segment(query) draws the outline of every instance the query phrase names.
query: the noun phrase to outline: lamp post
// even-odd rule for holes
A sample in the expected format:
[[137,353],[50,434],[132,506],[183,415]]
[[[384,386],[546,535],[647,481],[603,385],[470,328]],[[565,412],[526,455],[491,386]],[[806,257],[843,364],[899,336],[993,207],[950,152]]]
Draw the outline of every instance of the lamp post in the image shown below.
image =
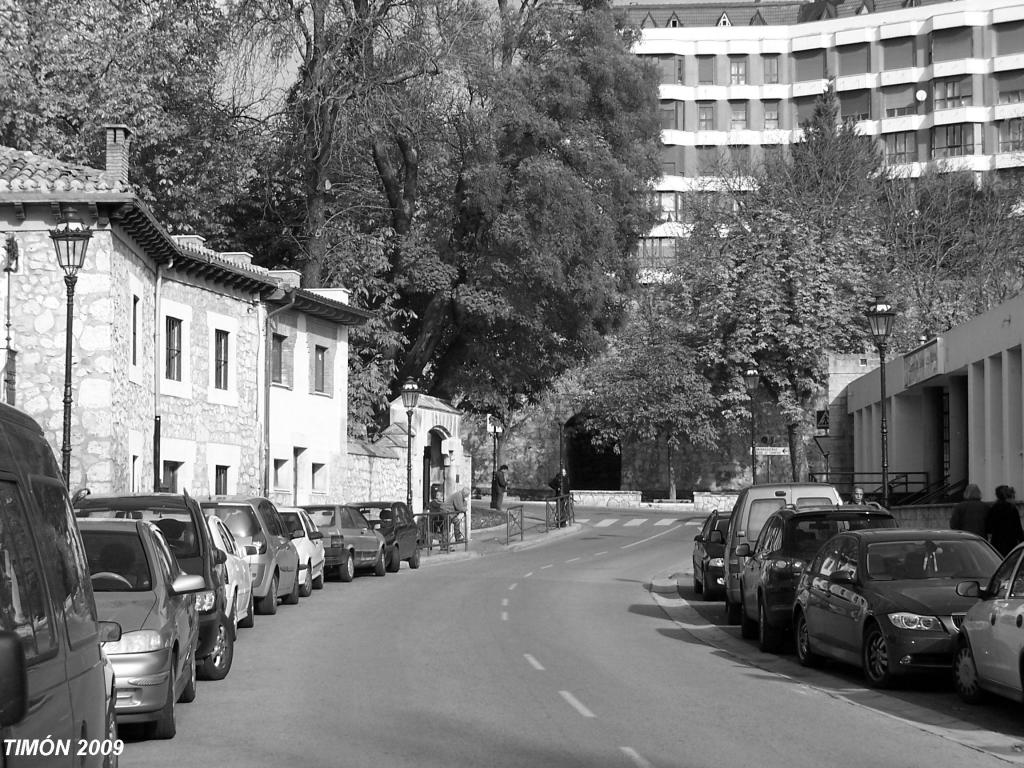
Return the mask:
[[402,386],[402,398],[407,414],[407,507],[411,514],[413,509],[412,476],[412,416],[419,399],[420,391],[414,378],[408,377]]
[[63,403],[62,469],[66,485],[70,482],[71,435],[73,315],[74,294],[78,273],[83,266],[92,232],[89,227],[85,227],[73,208],[69,207],[65,209],[64,221],[49,233],[55,247],[58,262],[65,274],[64,278],[66,286],[67,304],[65,351],[65,373]]
[[756,484],[756,458],[755,435],[754,397],[756,394],[759,382],[759,372],[753,368],[749,368],[744,375],[744,380],[748,394],[750,398],[750,445],[752,476],[752,484]]
[[888,509],[889,503],[887,430],[886,405],[886,381],[885,377],[886,355],[888,341],[892,334],[895,314],[891,306],[881,297],[876,297],[875,301],[865,313],[869,321],[871,333],[879,353],[880,361],[880,384],[881,406],[880,426],[881,444],[881,462],[883,505]]

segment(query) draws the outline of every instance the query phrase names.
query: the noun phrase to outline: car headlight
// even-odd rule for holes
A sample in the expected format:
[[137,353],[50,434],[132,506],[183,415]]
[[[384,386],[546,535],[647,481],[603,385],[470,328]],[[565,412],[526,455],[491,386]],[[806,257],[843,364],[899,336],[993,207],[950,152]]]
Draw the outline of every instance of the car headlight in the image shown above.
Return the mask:
[[216,596],[214,590],[204,590],[199,592],[195,593],[195,606],[198,612],[205,613],[213,610],[216,600]]
[[109,655],[150,652],[164,649],[167,645],[167,640],[158,632],[154,630],[142,630],[122,633],[120,641],[103,643],[102,649]]
[[945,629],[937,617],[906,612],[890,613],[888,618],[894,626],[900,629],[909,630],[915,630],[938,631]]
[[714,567],[724,567],[724,558],[719,557],[717,558],[711,558],[709,561],[709,566]]

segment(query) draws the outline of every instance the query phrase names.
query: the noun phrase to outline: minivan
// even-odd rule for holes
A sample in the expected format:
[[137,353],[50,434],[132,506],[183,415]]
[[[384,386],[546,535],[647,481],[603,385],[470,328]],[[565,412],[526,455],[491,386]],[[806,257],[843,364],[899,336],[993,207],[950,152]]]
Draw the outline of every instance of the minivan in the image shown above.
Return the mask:
[[799,507],[843,504],[841,497],[835,486],[823,483],[780,483],[754,485],[741,490],[734,505],[725,541],[725,590],[726,618],[729,624],[739,624],[741,616],[742,602],[740,575],[746,558],[736,555],[736,547],[743,543],[753,544],[769,516],[779,508],[788,505]]
[[0,404],[0,745],[48,740],[50,744],[69,747],[64,755],[4,753],[7,768],[61,765],[110,766],[118,761],[114,753],[77,756],[79,739],[114,745],[117,737],[114,688],[101,649],[101,643],[119,641],[122,629],[114,622],[98,622],[85,550],[60,469],[39,425],[32,418],[8,405]]

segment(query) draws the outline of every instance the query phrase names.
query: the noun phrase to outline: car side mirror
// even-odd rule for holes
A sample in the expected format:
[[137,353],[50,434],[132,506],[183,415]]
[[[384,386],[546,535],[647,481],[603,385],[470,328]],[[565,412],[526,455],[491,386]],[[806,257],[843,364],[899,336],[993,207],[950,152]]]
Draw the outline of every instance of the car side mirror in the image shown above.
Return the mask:
[[296,530],[291,532],[290,537],[291,539],[295,539],[302,538],[305,534],[304,530]]
[[829,582],[833,584],[848,585],[855,583],[855,578],[849,571],[843,570],[833,571],[829,576]]
[[170,587],[171,592],[175,594],[187,594],[202,591],[206,589],[205,579],[201,576],[197,575],[183,574],[174,579]]
[[704,540],[702,535],[701,534],[697,534],[694,538],[693,540],[696,542],[700,542]]
[[227,559],[226,553],[224,551],[215,548],[214,553],[214,564],[220,565],[226,563]]
[[323,533],[317,530],[310,533],[308,537],[312,540],[320,540],[324,538]]
[[122,632],[122,628],[119,623],[111,621],[98,621],[99,639],[99,643],[114,642],[118,642],[121,638]]
[[985,591],[980,586],[979,582],[975,581],[967,581],[958,583],[955,588],[956,594],[963,597],[976,598],[981,598],[985,597]]
[[734,551],[734,554],[739,557],[749,557],[751,554],[751,546],[745,542],[738,545],[737,546]]
[[26,662],[20,638],[14,632],[0,632],[0,728],[6,728],[19,722],[26,716],[28,704],[28,684]]
[[244,547],[244,551],[247,556],[254,556],[259,554],[259,550],[257,546],[253,544],[246,544]]
[[724,534],[721,530],[715,529],[709,533],[708,539],[707,539],[709,543],[720,544],[724,544],[725,542]]

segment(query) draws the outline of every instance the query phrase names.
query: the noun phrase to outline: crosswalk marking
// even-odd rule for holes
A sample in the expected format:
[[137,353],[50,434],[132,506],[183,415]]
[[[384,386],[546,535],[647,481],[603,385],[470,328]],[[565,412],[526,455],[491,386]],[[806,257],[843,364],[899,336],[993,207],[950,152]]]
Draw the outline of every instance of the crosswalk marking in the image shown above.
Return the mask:
[[634,518],[625,523],[623,527],[634,527],[639,526],[647,522],[647,518]]
[[619,521],[617,518],[607,518],[596,523],[595,523],[594,527],[607,527],[612,525]]
[[675,522],[674,518],[663,518],[654,523],[655,526],[667,526],[672,524]]
[[590,518],[580,518],[578,517],[574,519],[576,522],[581,524],[585,524],[590,522]]

